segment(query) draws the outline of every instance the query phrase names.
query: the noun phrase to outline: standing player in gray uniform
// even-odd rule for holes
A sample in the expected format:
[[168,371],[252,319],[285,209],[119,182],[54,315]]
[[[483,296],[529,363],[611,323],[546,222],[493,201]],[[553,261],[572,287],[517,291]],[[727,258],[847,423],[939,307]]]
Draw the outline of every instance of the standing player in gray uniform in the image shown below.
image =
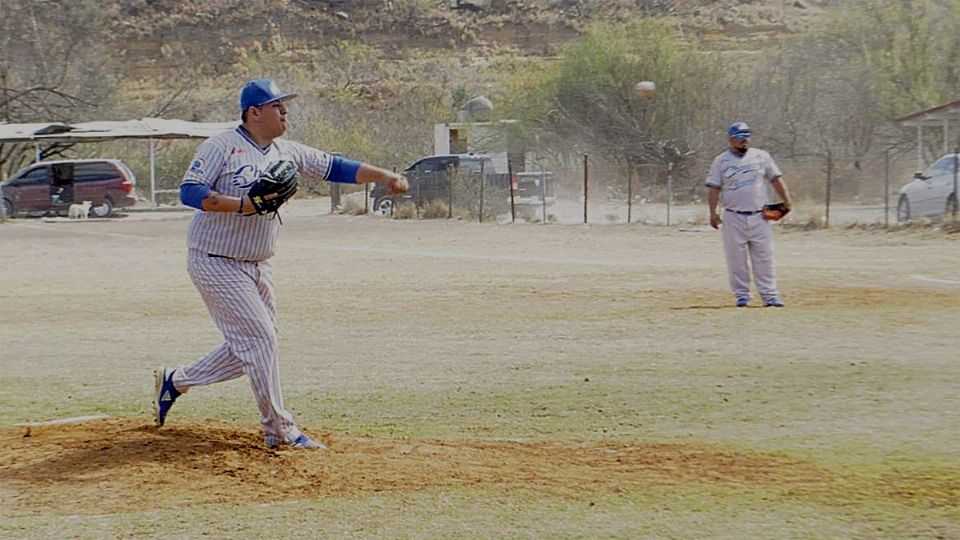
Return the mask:
[[180,201],[201,211],[194,214],[187,231],[187,269],[225,341],[193,364],[176,368],[160,367],[155,372],[154,414],[157,427],[162,426],[174,401],[190,388],[234,379],[245,375],[249,378],[258,407],[266,445],[271,448],[281,447],[321,449],[326,447],[300,431],[291,414],[284,408],[277,357],[277,320],[270,258],[273,254],[281,223],[277,215],[256,213],[247,192],[263,171],[278,160],[290,160],[297,164],[301,174],[307,177],[341,183],[384,183],[395,193],[407,192],[408,185],[403,177],[381,168],[331,155],[323,151],[281,138],[287,127],[287,102],[297,95],[282,92],[272,80],[259,79],[247,82],[240,94],[241,124],[233,130],[211,137],[200,146],[180,186]]
[[[735,295],[737,307],[746,307],[750,299],[750,278],[749,257],[758,291],[765,307],[783,307],[774,275],[772,223],[763,218],[762,208],[768,201],[768,183],[774,189],[788,210],[792,204],[780,170],[767,151],[750,147],[751,128],[744,122],[736,122],[727,129],[729,149],[714,159],[707,175],[706,185],[709,189],[708,200],[711,226],[717,230],[723,222],[722,236],[731,289]],[[718,211],[718,204],[723,207],[723,219]]]

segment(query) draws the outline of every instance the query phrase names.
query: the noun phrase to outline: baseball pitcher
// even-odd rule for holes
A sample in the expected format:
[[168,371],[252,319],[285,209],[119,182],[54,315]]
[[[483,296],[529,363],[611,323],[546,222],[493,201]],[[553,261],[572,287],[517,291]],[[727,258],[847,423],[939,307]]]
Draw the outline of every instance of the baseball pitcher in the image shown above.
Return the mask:
[[160,367],[155,372],[154,417],[158,427],[162,426],[174,401],[188,389],[247,376],[255,396],[267,447],[323,449],[324,445],[301,432],[283,401],[277,357],[277,328],[276,299],[270,262],[281,226],[279,209],[297,190],[300,176],[340,183],[383,183],[396,193],[408,191],[407,180],[393,172],[280,138],[287,131],[287,103],[297,95],[284,92],[270,79],[259,79],[248,82],[240,92],[241,125],[207,140],[200,146],[180,185],[180,201],[197,209],[187,229],[187,270],[225,341],[194,363],[176,368]]

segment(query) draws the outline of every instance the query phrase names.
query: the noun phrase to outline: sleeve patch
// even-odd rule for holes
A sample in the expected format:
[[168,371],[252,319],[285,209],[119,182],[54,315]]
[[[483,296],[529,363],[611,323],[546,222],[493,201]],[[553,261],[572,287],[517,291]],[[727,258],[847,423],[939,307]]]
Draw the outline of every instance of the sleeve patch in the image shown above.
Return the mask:
[[192,163],[190,167],[190,172],[199,175],[204,176],[204,170],[205,162],[203,158],[196,158]]

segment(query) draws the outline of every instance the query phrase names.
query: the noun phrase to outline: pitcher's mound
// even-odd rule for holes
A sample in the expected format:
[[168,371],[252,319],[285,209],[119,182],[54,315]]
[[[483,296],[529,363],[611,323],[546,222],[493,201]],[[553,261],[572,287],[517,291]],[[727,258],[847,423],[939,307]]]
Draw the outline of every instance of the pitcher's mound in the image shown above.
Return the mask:
[[807,484],[823,482],[823,473],[806,464],[773,456],[719,452],[705,447],[665,444],[589,443],[407,440],[324,434],[305,428],[330,446],[330,451],[266,450],[257,428],[241,428],[214,420],[156,428],[145,419],[101,419],[74,424],[5,428],[0,433],[0,503],[13,514],[48,512],[68,514],[119,512],[210,503],[247,503],[382,491],[406,491],[449,486],[491,487],[499,483],[574,496],[600,491],[630,490],[658,484],[700,483],[749,484]]

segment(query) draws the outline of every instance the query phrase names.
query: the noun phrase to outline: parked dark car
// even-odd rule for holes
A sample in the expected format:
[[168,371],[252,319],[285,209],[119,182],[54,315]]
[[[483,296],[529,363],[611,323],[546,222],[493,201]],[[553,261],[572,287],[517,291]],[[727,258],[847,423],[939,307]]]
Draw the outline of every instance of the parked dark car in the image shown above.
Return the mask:
[[117,208],[131,207],[136,203],[134,188],[136,180],[131,170],[117,159],[85,159],[81,160],[41,161],[29,166],[0,184],[0,192],[7,216],[23,213],[30,214],[65,214],[72,203],[92,202],[91,213],[94,217],[107,217]]
[[438,199],[447,202],[452,198],[455,205],[472,206],[479,197],[479,191],[481,172],[484,180],[484,188],[490,195],[499,191],[506,193],[509,188],[508,175],[497,172],[490,157],[483,154],[452,154],[430,156],[419,159],[402,172],[410,185],[409,191],[401,196],[391,194],[386,186],[377,184],[371,192],[374,211],[381,214],[389,214],[397,202],[405,200],[413,201],[420,205],[429,201]]

